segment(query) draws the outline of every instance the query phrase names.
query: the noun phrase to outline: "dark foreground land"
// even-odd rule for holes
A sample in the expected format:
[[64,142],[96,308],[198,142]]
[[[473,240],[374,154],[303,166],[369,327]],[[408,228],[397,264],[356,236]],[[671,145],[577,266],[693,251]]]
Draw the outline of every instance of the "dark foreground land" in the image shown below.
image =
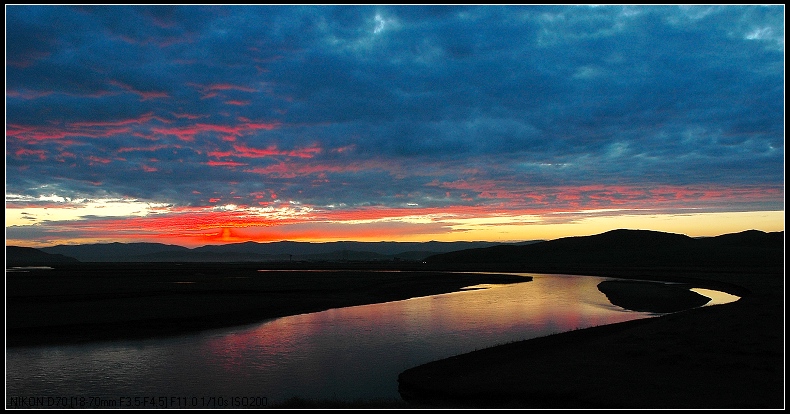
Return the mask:
[[[586,329],[494,347],[426,364],[403,372],[399,378],[401,395],[410,403],[430,407],[523,408],[615,408],[662,409],[675,408],[708,409],[722,408],[781,409],[785,407],[784,320],[784,272],[782,268],[739,269],[659,268],[606,269],[567,269],[569,273],[684,282],[701,287],[709,287],[741,296],[740,300],[728,304],[697,308],[657,317]],[[611,301],[630,302],[642,289],[622,284],[608,291]],[[668,297],[663,303],[673,307],[673,299]]]
[[[399,376],[400,390],[406,402],[345,402],[294,400],[282,408],[654,408],[784,408],[784,267],[736,268],[581,267],[569,266],[530,269],[538,273],[586,274],[645,280],[662,280],[725,291],[743,297],[737,302],[682,311],[659,317],[580,330],[486,349],[409,369]],[[337,272],[319,273],[289,265],[279,271],[259,272],[256,264],[167,264],[79,263],[58,265],[56,269],[6,273],[6,346],[18,346],[157,336],[253,322],[286,315],[448,292],[479,283],[511,283],[525,280],[516,276],[440,272],[448,267],[413,265],[409,272],[371,272],[368,264],[355,271],[352,264],[332,265]],[[601,288],[613,302],[622,306],[670,306],[682,309],[696,306],[698,298],[673,291],[645,296],[644,285],[624,282]],[[455,266],[456,271],[527,271],[523,268]]]
[[262,265],[253,263],[67,263],[52,265],[53,269],[28,269],[6,272],[6,346],[60,344],[173,335],[213,328],[241,325],[278,317],[342,307],[383,302],[455,291],[467,286],[485,283],[511,283],[528,281],[529,278],[508,275],[456,274],[433,271],[412,271],[372,272],[370,263],[355,269],[353,264],[325,265],[322,272],[312,271],[321,266],[311,265],[312,269],[300,269],[299,264],[284,264],[281,269],[262,272]]

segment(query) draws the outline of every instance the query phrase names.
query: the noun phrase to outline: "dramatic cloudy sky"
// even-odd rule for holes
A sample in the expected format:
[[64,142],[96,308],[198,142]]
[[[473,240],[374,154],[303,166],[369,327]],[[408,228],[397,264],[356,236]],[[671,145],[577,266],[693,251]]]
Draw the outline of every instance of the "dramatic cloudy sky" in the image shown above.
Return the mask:
[[755,228],[766,231],[784,230],[784,6],[667,7],[507,6],[503,7],[321,6],[120,7],[6,6],[6,243],[35,246],[102,241],[157,241],[191,246],[251,240],[526,240],[592,234],[616,228],[641,228],[696,235],[714,235]]

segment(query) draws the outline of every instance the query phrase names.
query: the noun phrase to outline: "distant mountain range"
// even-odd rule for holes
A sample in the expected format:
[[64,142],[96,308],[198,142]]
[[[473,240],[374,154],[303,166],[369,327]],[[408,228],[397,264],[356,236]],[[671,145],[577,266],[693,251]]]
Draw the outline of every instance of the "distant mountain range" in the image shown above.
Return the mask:
[[430,264],[474,265],[478,264],[521,265],[533,268],[546,268],[559,265],[564,267],[585,266],[659,266],[728,267],[751,267],[782,266],[784,262],[784,232],[765,232],[752,230],[713,237],[693,238],[685,235],[642,230],[624,230],[620,229],[590,236],[564,238],[521,246],[503,245],[452,252],[437,255],[424,259]]
[[12,246],[6,246],[6,262],[7,266],[38,266],[67,263],[78,263],[77,259],[58,254],[49,254],[35,248]]
[[784,264],[784,232],[765,232],[753,230],[713,237],[693,238],[685,235],[653,231],[620,229],[590,236],[570,237],[547,241],[532,241],[517,243],[473,242],[342,242],[315,243],[286,241],[266,243],[250,242],[220,245],[209,245],[191,249],[181,246],[156,243],[121,243],[74,245],[62,245],[37,249],[6,246],[6,266],[47,265],[72,261],[91,262],[344,262],[424,261],[428,264],[470,266],[491,264],[540,268],[556,266],[607,266],[615,264],[619,266],[775,266]]
[[[190,249],[182,246],[157,243],[118,243],[75,245],[61,245],[37,249],[43,253],[67,256],[82,262],[231,262],[334,261],[419,261],[433,255],[464,249],[488,247],[501,244],[492,242],[339,242],[317,243],[284,241],[265,243],[249,242],[220,245],[209,245]],[[512,245],[520,245],[538,242],[519,242]]]

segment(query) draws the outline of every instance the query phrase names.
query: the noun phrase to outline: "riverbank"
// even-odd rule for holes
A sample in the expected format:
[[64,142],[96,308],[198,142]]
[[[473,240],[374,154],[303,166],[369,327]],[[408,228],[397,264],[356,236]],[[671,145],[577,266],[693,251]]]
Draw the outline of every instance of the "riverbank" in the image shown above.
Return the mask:
[[653,318],[591,328],[498,346],[430,363],[407,370],[399,376],[401,395],[411,403],[429,407],[518,408],[620,408],[653,409],[687,408],[696,409],[719,408],[784,408],[784,269],[756,269],[750,270],[724,269],[578,269],[575,273],[655,280],[681,281],[702,284],[742,296],[741,300],[729,304],[698,308]]
[[[499,346],[405,370],[400,379],[406,408],[474,407],[479,408],[779,408],[784,406],[784,269],[770,271],[725,269],[567,268],[560,272],[556,269],[540,269],[536,272],[598,275],[645,280],[660,280],[725,291],[743,297],[735,303],[701,308],[650,319],[592,328]],[[163,336],[236,324],[251,323],[278,316],[448,292],[479,283],[510,283],[525,280],[517,276],[443,273],[440,268],[406,272],[370,272],[361,268],[325,273],[294,268],[259,272],[255,265],[84,264],[52,270],[31,269],[26,273],[7,273],[7,346],[66,343]],[[348,402],[293,400],[287,408],[392,407],[404,408],[404,404],[386,401]],[[611,299],[615,301],[632,296],[636,285],[616,284],[622,288]],[[526,270],[500,268],[499,272]],[[170,318],[155,318],[166,311]]]
[[158,263],[81,263],[56,266],[52,269],[34,268],[6,273],[6,346],[29,346],[169,336],[259,322],[279,317],[343,307],[392,301],[456,291],[470,285],[525,282],[531,279],[512,275],[453,273],[435,271],[376,271],[363,268],[354,269],[353,264],[327,266],[323,269],[303,269],[296,265],[262,271],[259,264],[194,263],[190,264]]
[[669,284],[653,282],[613,280],[599,282],[597,289],[606,295],[608,300],[614,305],[633,311],[653,313],[666,313],[677,312],[703,306],[711,299],[690,290],[695,285],[683,284]]

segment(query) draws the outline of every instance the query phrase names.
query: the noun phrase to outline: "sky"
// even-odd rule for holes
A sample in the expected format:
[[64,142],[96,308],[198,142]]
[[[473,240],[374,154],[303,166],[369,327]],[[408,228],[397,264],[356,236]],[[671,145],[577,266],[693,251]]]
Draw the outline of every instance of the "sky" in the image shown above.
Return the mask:
[[6,244],[35,247],[106,242],[160,242],[190,247],[239,241],[523,241],[595,234],[618,228],[656,230],[703,237],[748,230],[784,231],[784,6],[46,6],[6,5]]

